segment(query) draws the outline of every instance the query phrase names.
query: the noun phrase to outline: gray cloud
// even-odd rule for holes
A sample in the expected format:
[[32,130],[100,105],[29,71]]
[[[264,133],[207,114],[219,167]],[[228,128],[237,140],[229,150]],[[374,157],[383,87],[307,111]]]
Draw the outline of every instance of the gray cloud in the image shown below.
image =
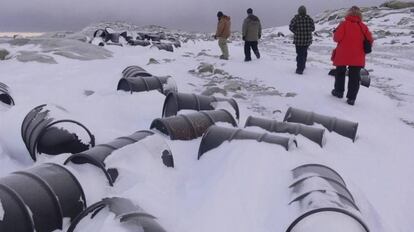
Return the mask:
[[239,30],[247,8],[251,7],[261,19],[265,27],[285,25],[296,12],[298,6],[303,4],[307,6],[309,14],[315,15],[325,10],[353,6],[351,5],[368,6],[378,5],[385,0],[289,0],[285,1],[275,0],[168,0],[91,0],[2,0],[0,11],[0,31],[44,31],[67,30],[78,30],[92,23],[102,21],[125,21],[140,25],[156,24],[168,27],[193,31],[213,31],[216,23],[216,13],[219,9],[232,18],[233,30]]

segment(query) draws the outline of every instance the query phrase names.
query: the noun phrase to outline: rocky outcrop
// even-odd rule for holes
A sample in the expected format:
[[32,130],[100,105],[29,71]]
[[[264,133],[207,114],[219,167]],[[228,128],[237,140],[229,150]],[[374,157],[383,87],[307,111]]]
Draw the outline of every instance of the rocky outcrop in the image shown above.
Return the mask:
[[394,1],[388,1],[390,2],[386,2],[379,6],[383,7],[387,7],[393,9],[402,9],[412,7],[414,7],[414,2],[410,2]]

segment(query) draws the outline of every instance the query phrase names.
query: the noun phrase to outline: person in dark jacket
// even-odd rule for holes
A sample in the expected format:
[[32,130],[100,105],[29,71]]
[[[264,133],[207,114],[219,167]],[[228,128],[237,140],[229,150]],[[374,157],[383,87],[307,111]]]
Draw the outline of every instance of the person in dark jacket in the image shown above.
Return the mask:
[[365,53],[363,44],[365,39],[368,40],[371,45],[373,44],[373,37],[367,26],[362,21],[362,15],[360,10],[357,6],[353,6],[348,11],[344,21],[340,23],[338,27],[335,30],[333,38],[337,45],[332,57],[333,63],[336,67],[335,82],[334,88],[331,93],[338,98],[342,98],[345,88],[345,78],[347,67],[348,65],[349,73],[347,97],[347,103],[354,106],[359,89],[361,79],[360,74],[361,68],[365,66]]
[[251,61],[251,49],[252,49],[257,59],[261,58],[260,57],[260,53],[258,49],[258,40],[261,38],[262,30],[260,19],[257,16],[253,15],[253,10],[250,8],[246,10],[248,15],[246,19],[244,20],[242,28],[242,37],[245,42],[244,46],[245,60],[246,61]]
[[294,34],[294,39],[293,43],[294,43],[296,47],[297,59],[296,57],[297,64],[296,74],[302,74],[306,66],[307,54],[308,49],[312,42],[312,34],[314,30],[315,32],[315,27],[313,19],[308,15],[307,16],[307,11],[305,6],[300,6],[298,10],[298,14],[291,20],[289,27],[290,31]]

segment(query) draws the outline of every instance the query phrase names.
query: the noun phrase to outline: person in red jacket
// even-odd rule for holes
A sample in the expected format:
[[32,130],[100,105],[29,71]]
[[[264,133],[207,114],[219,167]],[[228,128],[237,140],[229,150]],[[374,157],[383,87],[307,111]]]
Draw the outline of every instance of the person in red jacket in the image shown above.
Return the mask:
[[354,6],[349,9],[345,18],[345,21],[341,22],[334,32],[334,41],[337,42],[337,46],[332,57],[333,63],[336,67],[335,84],[331,94],[342,99],[345,88],[345,78],[347,67],[348,65],[349,73],[347,99],[347,103],[353,106],[359,90],[360,82],[360,69],[365,66],[365,61],[364,40],[367,39],[372,45],[373,41],[373,37],[367,26],[362,21],[362,14],[360,10],[357,6]]

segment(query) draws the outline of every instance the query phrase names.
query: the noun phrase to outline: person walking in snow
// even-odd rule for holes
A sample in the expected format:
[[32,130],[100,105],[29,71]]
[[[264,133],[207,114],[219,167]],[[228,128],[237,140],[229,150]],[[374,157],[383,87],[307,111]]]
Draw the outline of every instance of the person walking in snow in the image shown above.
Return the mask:
[[294,33],[294,39],[293,44],[294,42],[296,48],[297,58],[296,56],[297,65],[296,74],[302,74],[306,66],[307,56],[309,46],[312,44],[312,34],[315,29],[315,25],[313,20],[308,14],[307,16],[307,11],[305,6],[300,6],[298,9],[298,14],[294,16],[290,23],[289,28],[292,33]]
[[337,46],[333,53],[332,59],[333,63],[336,67],[335,81],[334,88],[331,93],[334,97],[342,98],[345,88],[345,78],[347,67],[347,65],[349,70],[348,89],[346,97],[348,105],[354,105],[360,86],[360,74],[361,68],[365,66],[365,58],[364,41],[367,40],[372,47],[373,41],[373,37],[367,26],[362,21],[362,14],[360,10],[357,6],[354,6],[349,9],[343,22],[341,22],[334,32],[333,40],[337,43]]
[[248,15],[246,19],[244,20],[242,28],[242,37],[245,42],[244,46],[245,60],[246,62],[251,61],[251,48],[258,60],[260,58],[260,54],[258,48],[258,40],[261,38],[262,30],[260,19],[257,16],[253,15],[253,10],[250,8],[246,10]]
[[221,50],[222,54],[220,57],[220,59],[228,60],[229,58],[229,52],[227,44],[227,40],[230,36],[231,34],[230,27],[231,29],[231,24],[230,17],[225,15],[220,11],[217,13],[218,21],[216,33],[214,36],[215,39],[218,39],[218,43]]

